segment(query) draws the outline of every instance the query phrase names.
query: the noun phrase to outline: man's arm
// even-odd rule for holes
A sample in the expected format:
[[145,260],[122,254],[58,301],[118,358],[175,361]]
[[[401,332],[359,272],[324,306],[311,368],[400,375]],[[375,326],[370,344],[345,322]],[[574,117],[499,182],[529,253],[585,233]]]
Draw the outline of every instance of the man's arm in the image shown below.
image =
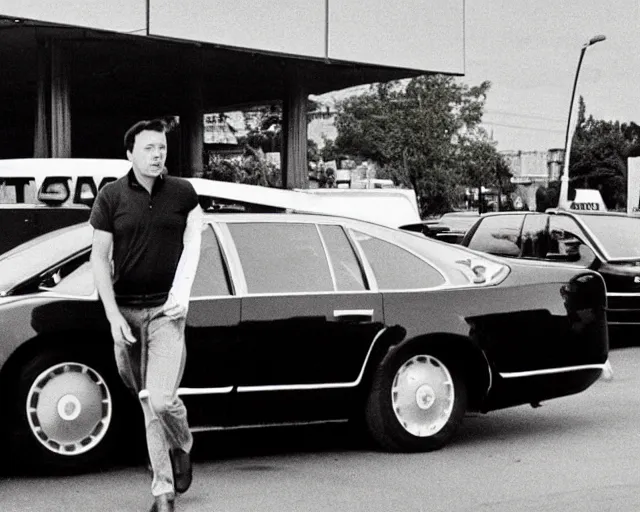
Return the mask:
[[113,241],[113,237],[112,233],[102,230],[94,229],[91,257],[91,262],[96,288],[104,307],[106,315],[111,327],[111,331],[114,341],[133,343],[137,341],[131,332],[130,327],[120,312],[116,303],[111,274],[111,252]]
[[187,218],[185,230],[183,237],[183,249],[173,281],[168,300],[165,304],[164,311],[166,315],[173,317],[186,316],[188,309],[191,290],[199,262],[202,231],[203,212],[198,204],[190,212]]

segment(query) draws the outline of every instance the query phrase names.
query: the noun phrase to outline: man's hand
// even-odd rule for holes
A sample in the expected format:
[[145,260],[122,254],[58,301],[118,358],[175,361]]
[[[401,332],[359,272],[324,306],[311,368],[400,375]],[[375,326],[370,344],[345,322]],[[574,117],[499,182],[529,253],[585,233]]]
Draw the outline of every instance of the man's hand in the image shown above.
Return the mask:
[[189,298],[180,297],[172,289],[169,293],[168,298],[163,307],[163,311],[165,315],[173,319],[183,318],[187,316],[189,302]]
[[111,332],[113,339],[115,343],[126,344],[134,344],[137,340],[133,335],[130,326],[124,317],[120,313],[112,319],[110,319]]

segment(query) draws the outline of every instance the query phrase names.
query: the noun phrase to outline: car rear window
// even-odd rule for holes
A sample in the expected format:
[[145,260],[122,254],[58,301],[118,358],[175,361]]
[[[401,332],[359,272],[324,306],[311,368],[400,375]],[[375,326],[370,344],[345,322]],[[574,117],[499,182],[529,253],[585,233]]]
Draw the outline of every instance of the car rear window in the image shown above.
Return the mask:
[[427,289],[439,286],[446,282],[444,276],[437,270],[419,257],[397,245],[361,232],[353,230],[354,235],[373,271],[379,290]]

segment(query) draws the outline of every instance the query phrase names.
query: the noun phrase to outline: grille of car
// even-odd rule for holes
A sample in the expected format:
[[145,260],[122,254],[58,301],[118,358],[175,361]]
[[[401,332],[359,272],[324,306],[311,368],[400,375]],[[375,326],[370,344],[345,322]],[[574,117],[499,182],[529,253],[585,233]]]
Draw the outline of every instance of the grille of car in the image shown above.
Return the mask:
[[608,295],[607,301],[608,303],[607,313],[608,323],[613,325],[618,324],[640,324],[640,294],[631,294],[627,295]]

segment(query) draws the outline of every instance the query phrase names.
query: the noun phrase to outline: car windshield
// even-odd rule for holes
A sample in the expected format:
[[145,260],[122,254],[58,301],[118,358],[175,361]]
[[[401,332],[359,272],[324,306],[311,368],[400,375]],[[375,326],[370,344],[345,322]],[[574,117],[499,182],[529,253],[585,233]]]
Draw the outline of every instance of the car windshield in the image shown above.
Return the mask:
[[0,256],[0,293],[6,292],[27,279],[34,276],[67,257],[90,246],[93,229],[87,222],[51,232],[31,240],[5,253]]
[[602,215],[581,215],[580,218],[594,234],[606,252],[611,258],[622,259],[636,259],[640,258],[640,217],[633,217]]

